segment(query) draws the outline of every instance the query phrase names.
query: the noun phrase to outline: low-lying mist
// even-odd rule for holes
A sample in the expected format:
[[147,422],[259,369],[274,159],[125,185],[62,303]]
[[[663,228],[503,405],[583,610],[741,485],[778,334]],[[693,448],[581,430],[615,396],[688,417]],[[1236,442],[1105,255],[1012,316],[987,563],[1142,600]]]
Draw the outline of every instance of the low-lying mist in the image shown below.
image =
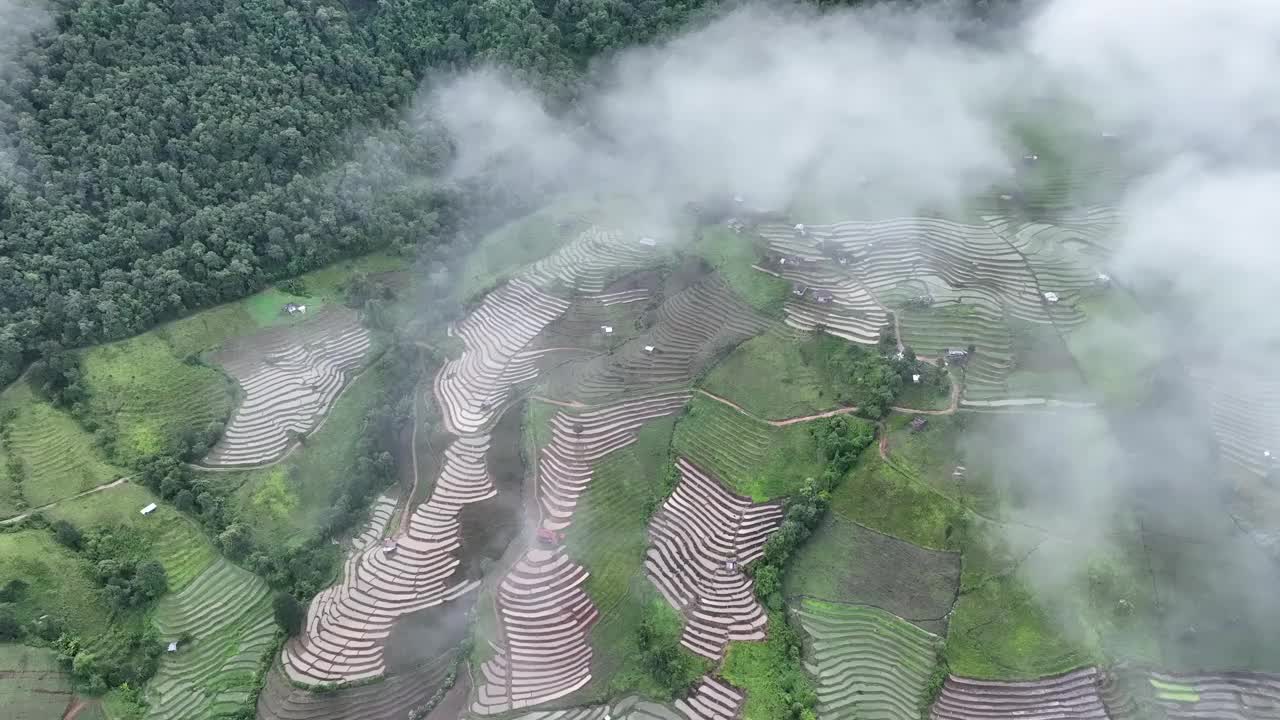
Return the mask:
[[[445,125],[455,142],[454,180],[482,180],[528,194],[615,193],[644,199],[652,216],[662,218],[690,200],[741,193],[754,207],[858,207],[883,217],[962,209],[976,194],[1011,183],[1024,147],[1013,127],[1020,122],[1118,136],[1115,153],[1132,172],[1125,190],[1109,200],[1125,218],[1108,265],[1121,287],[1134,288],[1166,334],[1154,399],[1135,409],[1093,408],[1072,416],[1032,415],[978,441],[996,450],[995,472],[1018,484],[1021,517],[1075,539],[1066,551],[1034,550],[1042,540],[1021,530],[1001,539],[1028,557],[1019,570],[1061,618],[1083,603],[1098,557],[1138,552],[1153,583],[1161,633],[1179,638],[1154,657],[1187,665],[1231,662],[1231,652],[1198,654],[1198,644],[1210,630],[1190,627],[1218,601],[1236,604],[1221,611],[1245,642],[1274,645],[1273,565],[1231,521],[1202,397],[1186,369],[1230,378],[1280,340],[1280,315],[1268,311],[1280,249],[1269,217],[1280,188],[1280,89],[1280,3],[1263,0],[1206,3],[1193,0],[1054,0],[1029,4],[1012,24],[983,28],[950,3],[821,11],[793,5],[746,3],[659,45],[625,51],[593,68],[586,88],[572,108],[551,110],[537,93],[514,82],[502,67],[430,79],[415,111]],[[1108,342],[1123,348],[1133,340],[1118,322]],[[1241,650],[1235,660],[1253,662],[1252,651]]]

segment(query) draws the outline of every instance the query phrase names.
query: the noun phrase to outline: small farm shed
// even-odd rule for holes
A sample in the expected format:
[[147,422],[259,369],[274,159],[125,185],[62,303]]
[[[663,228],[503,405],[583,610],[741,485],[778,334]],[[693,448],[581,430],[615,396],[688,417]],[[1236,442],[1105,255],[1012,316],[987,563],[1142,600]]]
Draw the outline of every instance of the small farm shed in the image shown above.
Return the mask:
[[140,514],[149,515],[157,509],[157,504],[153,502],[145,506],[140,510]]

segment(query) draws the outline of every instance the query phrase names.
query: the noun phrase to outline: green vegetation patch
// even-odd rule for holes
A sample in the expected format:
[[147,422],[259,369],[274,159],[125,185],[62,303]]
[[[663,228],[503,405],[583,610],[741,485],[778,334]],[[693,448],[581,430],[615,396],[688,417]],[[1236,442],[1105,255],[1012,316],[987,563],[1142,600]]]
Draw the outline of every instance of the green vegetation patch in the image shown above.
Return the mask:
[[1159,334],[1151,318],[1145,314],[1130,295],[1117,288],[1080,299],[1078,304],[1089,319],[1065,335],[1066,345],[1081,368],[1091,387],[1099,391],[1108,404],[1126,407],[1137,405],[1149,395],[1154,372],[1164,353]]
[[324,524],[333,505],[335,491],[342,487],[351,470],[352,458],[358,457],[357,449],[367,412],[380,400],[383,380],[382,373],[376,368],[366,372],[346,388],[319,429],[309,435],[302,446],[295,450],[284,462],[257,470],[219,474],[222,482],[239,484],[234,498],[238,520],[248,527],[258,543],[270,547],[303,542],[314,535]]
[[91,435],[82,428],[71,415],[53,406],[38,396],[26,381],[18,381],[0,393],[0,413],[15,413],[7,423],[7,452],[0,448],[0,460],[21,463],[21,472],[16,478],[8,466],[0,472],[0,517],[13,515],[27,507],[39,507],[109,482],[125,474],[104,460]]
[[[240,300],[210,308],[160,326],[152,331],[167,343],[176,357],[186,359],[217,348],[229,340],[253,334],[266,327],[304,322],[325,306],[345,301],[343,287],[353,277],[361,273],[371,275],[405,270],[408,263],[401,257],[376,253],[336,263],[292,279]],[[282,310],[288,302],[307,306],[307,314],[291,315]],[[289,287],[304,294],[289,292],[283,287]]]
[[[124,528],[131,546],[141,560],[156,560],[164,566],[171,591],[179,591],[214,562],[216,552],[204,533],[193,521],[169,505],[160,502],[145,488],[129,483],[60,504],[45,511],[44,515],[52,520],[65,520],[84,530],[96,527]],[[156,510],[142,516],[141,508],[157,502]]]
[[746,701],[740,717],[744,720],[774,720],[795,717],[794,707],[812,707],[817,701],[814,685],[800,663],[798,650],[801,645],[797,631],[788,626],[785,616],[780,611],[769,615],[766,640],[762,642],[734,642],[729,644],[721,671],[722,676],[735,686],[746,691]]
[[994,527],[988,536],[965,543],[960,595],[951,618],[947,638],[946,655],[951,671],[962,676],[989,679],[1031,679],[1063,672],[1101,660],[1095,648],[1081,644],[1087,629],[1063,613],[1052,615],[1030,588],[1019,571],[1035,548],[1014,553],[999,540]]
[[677,423],[672,445],[675,451],[714,474],[731,488],[759,502],[794,494],[808,477],[816,477],[826,468],[820,451],[805,422],[778,428],[748,416],[715,400],[699,395],[691,401],[688,412]]
[[810,640],[806,652],[817,680],[820,711],[823,717],[910,717],[927,704],[934,686],[946,672],[938,666],[938,655],[942,642],[940,638],[907,623],[885,611],[867,606],[821,602],[805,599],[797,615]]
[[26,582],[26,589],[12,604],[18,621],[25,626],[45,615],[56,618],[70,631],[83,638],[96,638],[106,632],[110,612],[92,578],[92,568],[87,560],[55,542],[53,534],[46,529],[32,529],[0,534],[0,588],[14,580]]
[[202,432],[211,424],[224,422],[230,413],[233,393],[231,380],[217,370],[178,357],[156,331],[123,341],[89,349],[82,357],[84,383],[89,393],[89,419],[109,434],[116,461],[127,465],[162,452],[168,439],[188,432]]
[[[590,572],[585,588],[602,617],[591,631],[594,683],[583,691],[593,701],[621,694],[636,692],[658,699],[669,699],[670,691],[658,685],[637,654],[637,633],[648,608],[656,602],[663,603],[644,574],[643,563],[648,543],[647,527],[651,509],[657,505],[663,493],[661,479],[670,467],[668,449],[675,420],[669,417],[651,421],[642,428],[637,442],[604,458],[593,467],[593,480],[578,503],[573,523],[567,532],[566,544],[572,557]],[[678,625],[675,634],[678,642],[680,630]]]
[[833,492],[831,498],[832,510],[841,517],[897,538],[928,548],[956,547],[953,541],[954,528],[964,512],[958,504],[925,483],[885,463],[875,450],[861,454],[852,472]]
[[514,271],[551,255],[558,249],[578,236],[591,223],[586,214],[593,204],[585,198],[567,197],[530,214],[507,223],[484,237],[477,243],[463,265],[458,290],[458,298],[465,300],[491,288],[511,275]]
[[706,227],[690,251],[710,264],[735,292],[752,307],[766,316],[778,318],[782,317],[785,303],[790,295],[790,282],[753,268],[760,258],[760,253],[751,237],[735,233],[723,226]]
[[182,591],[165,597],[156,608],[154,622],[164,642],[178,642],[178,651],[162,656],[159,670],[147,687],[146,698],[150,706],[149,718],[159,720],[193,717],[211,718],[229,715],[243,708],[252,708],[255,676],[264,653],[274,649],[277,626],[272,616],[271,595],[265,582],[256,576],[224,560],[219,560]]
[[[703,386],[710,392],[733,401],[759,417],[774,419],[801,417],[839,406],[859,406],[867,417],[880,417],[892,404],[925,408],[949,405],[950,382],[945,372],[910,358],[898,360],[883,356],[882,350],[892,354],[892,347],[865,346],[823,333],[804,334],[779,327],[743,343],[707,375]],[[922,377],[919,384],[912,382],[914,374]]]
[[824,391],[818,373],[806,362],[799,349],[804,336],[779,326],[743,343],[707,374],[702,386],[709,392],[732,400],[759,417],[770,419],[782,419],[813,414],[835,406],[834,398]]
[[1201,699],[1199,694],[1191,685],[1162,681],[1155,678],[1149,678],[1149,683],[1155,691],[1157,699],[1186,703],[1198,703]]
[[[630,633],[626,640],[632,651],[615,659],[618,663],[608,679],[608,694],[636,693],[655,700],[668,701],[686,694],[711,668],[710,661],[695,655],[680,644],[684,623],[682,616],[646,582],[634,594],[631,610],[636,614],[625,623]],[[598,653],[612,635],[621,638],[621,627],[614,626],[603,633],[593,630],[592,640]]]
[[52,720],[61,717],[72,700],[70,676],[62,670],[57,661],[56,653],[50,650],[6,643],[0,645],[0,703],[3,707],[4,717],[10,720]]
[[802,596],[831,601],[864,604],[884,609],[932,633],[945,634],[946,618],[958,589],[961,562],[959,553],[925,549],[869,529],[828,512],[818,528],[787,564],[784,587],[788,596]]

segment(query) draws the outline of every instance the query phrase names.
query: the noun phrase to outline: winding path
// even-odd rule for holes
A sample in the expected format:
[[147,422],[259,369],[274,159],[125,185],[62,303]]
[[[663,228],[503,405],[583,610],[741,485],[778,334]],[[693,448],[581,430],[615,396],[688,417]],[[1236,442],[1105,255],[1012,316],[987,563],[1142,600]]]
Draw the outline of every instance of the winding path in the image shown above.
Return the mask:
[[55,506],[63,502],[78,499],[99,492],[121,485],[137,475],[132,475],[119,478],[109,483],[103,484],[82,492],[29,510],[23,514],[2,520],[0,520],[0,525],[5,525],[19,522],[28,517],[34,514]]

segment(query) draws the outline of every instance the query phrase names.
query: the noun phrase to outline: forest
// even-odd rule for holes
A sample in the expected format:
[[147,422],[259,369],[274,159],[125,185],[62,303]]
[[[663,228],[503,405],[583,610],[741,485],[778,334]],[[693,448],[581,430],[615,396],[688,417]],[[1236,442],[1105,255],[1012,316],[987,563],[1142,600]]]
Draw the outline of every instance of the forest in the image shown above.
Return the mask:
[[614,48],[653,39],[685,23],[701,4],[698,0],[499,0],[418,3],[400,0],[343,4],[300,0],[124,0],[57,0],[16,9],[34,30],[0,56],[0,380],[10,382],[30,362],[75,347],[130,336],[167,319],[253,292],[274,281],[379,248],[417,256],[427,269],[455,254],[466,241],[469,203],[496,203],[480,189],[436,181],[451,156],[450,140],[430,123],[409,123],[403,109],[431,75],[486,62],[514,69],[518,79],[544,90],[549,103],[568,107],[582,83],[591,59]]

